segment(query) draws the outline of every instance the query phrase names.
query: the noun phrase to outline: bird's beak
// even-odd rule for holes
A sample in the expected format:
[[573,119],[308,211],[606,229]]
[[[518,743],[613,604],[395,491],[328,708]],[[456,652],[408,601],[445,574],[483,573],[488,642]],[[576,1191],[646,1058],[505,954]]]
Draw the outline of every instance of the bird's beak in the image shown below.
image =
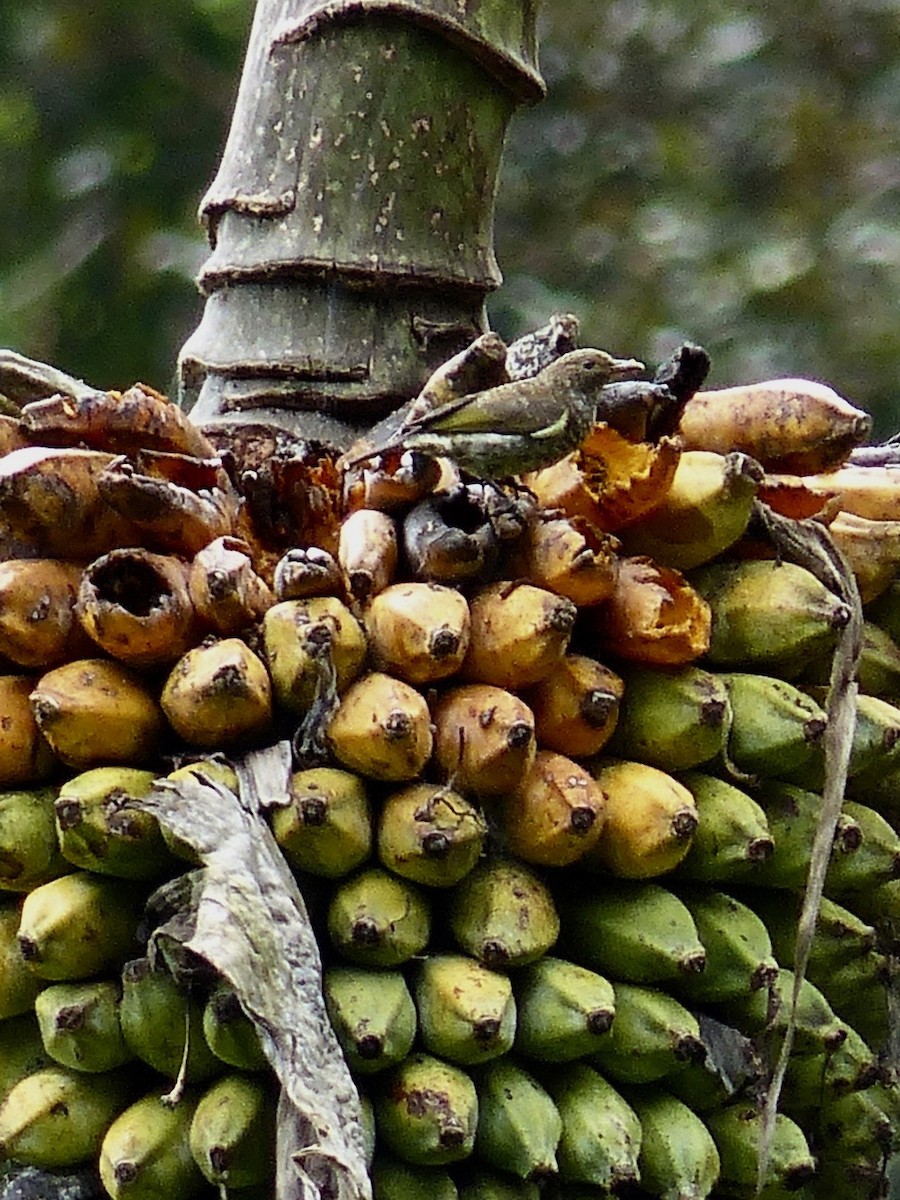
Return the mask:
[[634,359],[613,359],[610,370],[609,378],[609,382],[615,382],[635,378],[647,370],[644,364]]

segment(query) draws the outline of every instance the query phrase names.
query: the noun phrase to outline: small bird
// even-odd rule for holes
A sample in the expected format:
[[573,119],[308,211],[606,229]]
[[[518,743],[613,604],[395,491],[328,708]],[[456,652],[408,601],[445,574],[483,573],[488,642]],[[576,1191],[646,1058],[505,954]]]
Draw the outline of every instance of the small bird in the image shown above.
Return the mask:
[[609,382],[634,377],[646,368],[634,359],[617,359],[599,349],[581,349],[562,355],[533,377],[510,382],[454,400],[403,425],[390,440],[344,462],[346,469],[392,450],[416,451],[430,457],[447,457],[462,470],[478,478],[503,478],[552,465],[582,443],[595,419],[600,389]]

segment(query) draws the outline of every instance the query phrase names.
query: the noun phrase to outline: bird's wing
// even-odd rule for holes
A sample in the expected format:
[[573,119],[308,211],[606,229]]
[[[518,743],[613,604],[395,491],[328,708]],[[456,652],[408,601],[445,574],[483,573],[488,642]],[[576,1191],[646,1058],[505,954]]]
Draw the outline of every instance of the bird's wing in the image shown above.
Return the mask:
[[565,430],[570,417],[570,413],[568,408],[562,408],[555,420],[542,428],[534,430],[531,435],[534,439],[541,440],[551,439],[562,434]]
[[[407,427],[403,434],[412,434],[421,430],[446,434],[488,432],[507,435],[535,433],[535,418],[526,396],[520,396],[521,383],[509,383],[453,401],[427,413]],[[559,416],[559,408],[553,407],[549,423]],[[498,417],[498,405],[503,409],[502,419]]]

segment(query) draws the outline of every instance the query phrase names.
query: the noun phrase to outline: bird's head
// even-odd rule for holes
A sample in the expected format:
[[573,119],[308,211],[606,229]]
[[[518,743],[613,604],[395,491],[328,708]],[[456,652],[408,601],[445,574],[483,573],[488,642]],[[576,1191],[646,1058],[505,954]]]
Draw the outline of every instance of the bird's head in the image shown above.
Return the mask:
[[560,386],[575,389],[588,395],[594,395],[606,384],[636,377],[645,370],[644,364],[634,359],[617,359],[601,349],[583,348],[563,355],[548,366],[541,374],[547,381]]

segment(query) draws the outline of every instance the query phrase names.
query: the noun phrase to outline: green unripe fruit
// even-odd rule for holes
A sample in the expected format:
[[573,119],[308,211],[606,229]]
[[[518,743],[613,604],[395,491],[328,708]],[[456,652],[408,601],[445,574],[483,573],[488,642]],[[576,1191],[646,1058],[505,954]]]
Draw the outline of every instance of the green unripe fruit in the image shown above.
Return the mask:
[[100,1150],[99,1167],[102,1183],[111,1200],[159,1200],[166,1196],[186,1200],[205,1187],[206,1182],[190,1151],[189,1134],[197,1102],[197,1096],[185,1095],[176,1106],[166,1105],[159,1093],[155,1092],[142,1098],[121,1113],[106,1131]]
[[826,714],[811,698],[790,683],[768,676],[745,673],[731,673],[722,675],[731,699],[732,719],[727,752],[730,761],[741,773],[781,779],[792,779],[820,770],[823,759],[822,741],[826,726]]
[[[761,1130],[761,1116],[758,1109],[739,1104],[706,1115],[705,1120],[719,1151],[722,1183],[730,1195],[749,1196],[756,1195],[758,1153]],[[783,1113],[777,1113],[769,1155],[769,1163],[762,1196],[776,1198],[791,1194],[815,1177],[815,1162],[801,1128]]]
[[660,983],[703,972],[706,962],[706,953],[689,910],[672,891],[655,882],[621,880],[605,881],[595,877],[576,899],[567,897],[560,902],[563,924],[561,944],[572,959],[616,979],[639,983]]
[[485,1062],[507,1052],[512,1046],[516,1028],[516,1007],[509,978],[503,974],[493,971],[467,956],[452,954],[434,954],[425,958],[415,975],[414,992],[419,1021],[419,1035],[425,1049],[435,1055],[463,1065]]
[[640,1176],[643,1187],[653,1196],[689,1197],[693,1200],[703,1200],[713,1192],[720,1175],[720,1160],[716,1145],[703,1121],[686,1105],[676,1098],[662,1092],[629,1090],[628,1097],[641,1124]]
[[377,1134],[391,1152],[413,1165],[428,1166],[447,1164],[467,1157],[472,1153],[478,1119],[478,1102],[475,1087],[470,1077],[457,1067],[424,1054],[414,1054],[388,1073],[374,1097]]
[[199,1100],[191,1122],[189,1137],[190,1151],[203,1174],[210,1183],[227,1186],[229,1190],[263,1183],[274,1174],[275,1140],[275,1095],[271,1084],[262,1078],[232,1073],[215,1082]]
[[328,1016],[351,1070],[363,1074],[376,1072],[401,1062],[410,1051],[416,1034],[416,1010],[404,977],[399,971],[380,971],[349,967],[333,967],[324,972],[323,991]]
[[462,1171],[459,1182],[459,1200],[540,1200],[542,1192],[537,1182],[518,1179],[503,1172],[479,1165],[473,1164],[471,1169]]
[[495,1168],[506,1170],[523,1179],[540,1179],[557,1173],[556,1149],[562,1130],[561,1117],[551,1097],[533,1077],[507,1055],[491,1062],[477,1072],[476,1083],[478,1094],[478,1124],[476,1138],[476,1154]]
[[46,1052],[57,1062],[72,1069],[91,1073],[104,1072],[123,1065],[134,1057],[123,1037],[119,1019],[119,985],[111,981],[59,983],[45,988],[36,999],[35,1008]]
[[[792,1009],[791,1001],[794,985],[794,972],[782,968],[770,988],[733,998],[722,1005],[724,1017],[743,1033],[753,1036],[766,1032],[775,1044],[783,1034]],[[795,1013],[794,1052],[800,1054],[832,1051],[841,1045],[847,1037],[847,1025],[838,1018],[823,993],[805,978],[800,989]]]
[[31,1011],[15,1017],[0,1020],[0,1096],[5,1096],[19,1080],[47,1066],[54,1065],[44,1049],[37,1020]]
[[320,767],[295,772],[291,778],[291,801],[289,805],[274,810],[272,814],[273,832],[289,863],[297,869],[328,878],[341,878],[363,863],[371,854],[372,834],[369,798],[364,784],[359,776],[334,768]]
[[792,1054],[789,1060],[780,1105],[783,1111],[806,1127],[812,1128],[821,1107],[849,1094],[869,1087],[878,1081],[879,1069],[877,1059],[864,1040],[854,1028],[848,1027],[846,1040],[834,1050],[817,1054]]
[[707,1056],[696,1017],[682,1005],[662,991],[625,983],[615,983],[616,1016],[608,1036],[602,1039],[590,1062],[605,1076],[622,1083],[651,1083],[676,1073],[685,1063],[701,1061]]
[[155,773],[127,767],[99,767],[82,773],[67,781],[61,788],[55,804],[56,822],[62,855],[75,866],[102,874],[128,879],[151,879],[172,870],[176,864],[162,837],[158,822],[154,816],[135,807],[133,801],[148,795],[156,778]]
[[723,892],[702,888],[681,889],[680,895],[690,912],[707,953],[707,968],[700,974],[682,977],[673,986],[677,993],[694,1003],[713,1003],[770,985],[777,975],[778,965],[773,957],[771,941],[765,924],[751,908]]
[[0,793],[0,890],[26,892],[70,870],[70,866],[59,852],[54,815],[55,788],[44,788],[28,791],[9,791]]
[[335,949],[349,961],[367,966],[394,967],[419,953],[426,947],[430,934],[430,906],[424,894],[412,883],[398,878],[379,868],[369,868],[341,882],[333,894],[327,917],[328,931]]
[[807,570],[791,562],[753,559],[711,564],[691,574],[691,582],[712,608],[712,627],[708,661],[718,666],[750,669],[792,678],[810,661],[830,650],[849,617],[848,607]]
[[0,903],[0,1021],[30,1011],[43,983],[28,967],[17,936],[21,917],[21,903]]
[[461,948],[488,967],[499,968],[521,966],[538,958],[552,947],[559,934],[560,922],[551,894],[538,876],[522,864],[512,859],[492,859],[481,863],[449,893],[449,924],[454,937]]
[[730,718],[730,703],[727,690],[719,677],[705,670],[691,666],[669,671],[638,667],[624,668],[623,673],[625,688],[615,732],[603,753],[626,759],[634,759],[670,772],[686,770],[716,758],[725,746]]
[[[900,696],[900,645],[888,632],[870,621],[865,621],[862,648],[858,671],[860,689],[864,694],[894,698],[894,703]],[[870,612],[877,608],[877,603]],[[822,682],[827,682],[827,676]]]
[[230,986],[223,983],[216,987],[210,995],[204,1007],[203,1018],[203,1032],[207,1043],[217,1058],[234,1067],[245,1070],[263,1070],[269,1065],[262,1047],[256,1027],[244,1011],[236,994]]
[[[808,878],[812,846],[821,811],[821,798],[817,793],[772,780],[764,780],[754,792],[765,812],[774,843],[774,850],[765,862],[758,864],[751,877],[753,884],[765,888],[783,888],[802,891]],[[838,817],[831,853],[831,863],[854,859],[861,850],[863,839],[859,825],[846,811]]]
[[153,969],[147,958],[129,961],[123,970],[120,1019],[123,1036],[130,1050],[150,1066],[174,1080],[182,1074],[188,1082],[198,1082],[210,1077],[222,1069],[222,1064],[206,1043],[203,1033],[203,1001],[183,991],[169,973]]
[[118,880],[106,879],[84,871],[78,871],[43,884],[25,897],[18,934],[22,954],[33,973],[43,979],[58,980],[86,978],[120,965],[136,948],[138,927],[143,907],[143,896]]
[[0,1159],[7,1158],[44,1169],[67,1168],[95,1159],[106,1130],[116,1114],[127,1102],[130,1083],[125,1072],[90,1075],[53,1065],[26,1076],[13,1086],[0,1104]]
[[852,895],[857,892],[863,892],[900,876],[900,838],[888,820],[873,808],[854,801],[845,801],[842,815],[857,824],[861,832],[862,840],[857,852],[851,855],[832,855],[826,876],[825,888],[830,896],[848,897],[848,903],[852,903]]
[[378,853],[382,863],[394,873],[426,886],[451,887],[468,874],[481,856],[487,831],[484,820],[479,811],[464,797],[443,787],[418,783],[388,795],[382,806],[378,823]]
[[[815,983],[856,958],[869,954],[876,946],[876,929],[854,913],[827,897],[822,897],[817,915],[815,935],[807,964],[807,975]],[[793,967],[802,897],[765,890],[748,894],[745,898],[766,924],[778,962],[789,969]]]
[[601,1074],[585,1063],[572,1063],[549,1073],[546,1078],[547,1087],[557,1106],[562,1122],[562,1130],[557,1152],[560,1176],[567,1183],[582,1183],[596,1186],[612,1193],[638,1180],[638,1156],[641,1144],[640,1123],[630,1106]]
[[612,985],[604,977],[574,963],[550,956],[545,956],[516,973],[515,985],[518,1010],[515,1047],[520,1054],[545,1062],[563,1062],[579,1058],[595,1049],[599,1040],[608,1033],[615,1015],[615,995]]
[[765,811],[758,802],[744,791],[722,780],[697,772],[688,772],[678,778],[693,795],[699,820],[687,855],[675,870],[678,877],[712,883],[741,880],[753,883],[757,865],[766,862],[772,855],[774,846]]
[[390,1156],[380,1149],[372,1164],[371,1173],[374,1200],[421,1200],[426,1196],[431,1200],[457,1200],[458,1192],[454,1181],[448,1172],[434,1167],[415,1166]]

